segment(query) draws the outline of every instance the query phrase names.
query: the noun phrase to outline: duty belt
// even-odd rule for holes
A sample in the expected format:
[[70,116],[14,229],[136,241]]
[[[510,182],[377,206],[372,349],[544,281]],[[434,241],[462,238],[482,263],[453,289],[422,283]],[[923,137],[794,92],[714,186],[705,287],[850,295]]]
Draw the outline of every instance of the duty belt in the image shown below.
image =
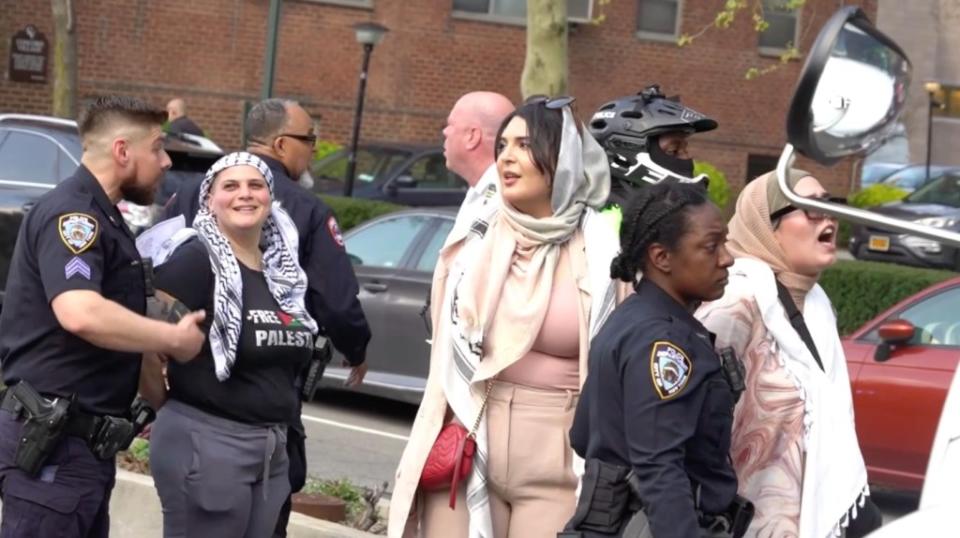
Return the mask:
[[[100,429],[104,419],[99,416],[86,413],[80,411],[72,410],[65,426],[65,434],[72,436],[79,437],[89,444],[93,441],[94,437]],[[12,392],[9,388],[2,391],[0,398],[0,410],[11,413],[18,420],[23,419],[24,408],[22,404],[14,397]]]

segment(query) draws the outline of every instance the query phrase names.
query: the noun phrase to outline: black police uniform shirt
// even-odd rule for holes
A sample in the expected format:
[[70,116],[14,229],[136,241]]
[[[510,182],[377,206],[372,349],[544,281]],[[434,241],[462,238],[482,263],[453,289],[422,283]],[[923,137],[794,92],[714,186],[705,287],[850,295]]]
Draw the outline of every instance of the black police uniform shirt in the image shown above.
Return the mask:
[[[269,167],[274,177],[274,198],[279,200],[296,225],[299,238],[299,261],[308,278],[306,305],[308,311],[336,347],[354,366],[363,362],[371,333],[358,298],[359,286],[349,259],[345,252],[342,234],[333,212],[320,198],[291,179],[280,161],[263,155],[257,154]],[[198,211],[200,180],[183,183],[164,213],[164,219],[184,215],[189,227]]]
[[737,480],[728,458],[734,401],[713,347],[712,335],[682,306],[655,284],[643,278],[634,295],[627,298],[612,314],[592,342],[589,358],[589,373],[576,412],[570,435],[573,449],[585,459],[596,458],[609,463],[632,467],[642,486],[642,501],[656,538],[687,538],[700,535],[696,509],[710,514],[724,512],[735,498]]
[[[191,361],[181,364],[170,360],[168,368],[169,397],[218,416],[250,424],[266,424],[287,423],[298,404],[298,394],[294,387],[295,377],[312,356],[314,337],[308,329],[281,309],[269,290],[263,273],[250,269],[239,263],[242,282],[242,326],[230,377],[221,382],[216,377],[209,341],[205,343],[200,355]],[[155,287],[178,299],[191,310],[206,310],[205,328],[208,333],[213,317],[212,303],[215,282],[206,248],[198,238],[181,245],[170,259],[156,270]]]
[[23,219],[11,262],[0,323],[0,353],[4,383],[11,385],[23,379],[47,397],[76,395],[80,410],[96,414],[125,415],[136,394],[141,360],[141,354],[101,348],[65,330],[55,316],[50,302],[62,293],[75,290],[92,290],[138,314],[145,314],[146,302],[143,270],[133,237],[119,212],[87,167],[80,166],[75,174],[41,197]]

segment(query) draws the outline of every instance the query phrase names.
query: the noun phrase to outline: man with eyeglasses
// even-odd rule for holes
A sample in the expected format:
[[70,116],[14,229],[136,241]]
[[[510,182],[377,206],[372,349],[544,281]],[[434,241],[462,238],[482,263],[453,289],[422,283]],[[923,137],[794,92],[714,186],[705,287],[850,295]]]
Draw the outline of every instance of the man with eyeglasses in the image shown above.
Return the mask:
[[[296,182],[307,173],[317,139],[312,118],[297,102],[279,99],[268,99],[255,104],[246,116],[245,129],[249,143],[246,150],[262,158],[273,172],[275,197],[291,216],[299,232],[299,261],[308,278],[307,307],[310,315],[320,323],[322,331],[345,357],[352,370],[346,382],[347,387],[359,385],[366,375],[365,350],[372,335],[358,298],[359,288],[353,269],[345,250],[342,235],[332,210],[317,196]],[[297,492],[303,487],[306,477],[305,432],[299,409],[289,424],[287,446],[290,463],[291,493]],[[189,227],[198,210],[200,181],[185,184],[167,206],[164,219],[183,214]],[[275,536],[285,536],[290,510],[289,498],[280,513]]]

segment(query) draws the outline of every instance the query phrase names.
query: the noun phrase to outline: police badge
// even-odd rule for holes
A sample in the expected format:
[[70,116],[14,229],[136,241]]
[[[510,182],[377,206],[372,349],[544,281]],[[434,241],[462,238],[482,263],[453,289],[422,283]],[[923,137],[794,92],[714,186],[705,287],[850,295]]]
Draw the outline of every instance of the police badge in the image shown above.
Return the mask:
[[80,213],[69,213],[59,216],[59,231],[61,238],[64,243],[73,254],[80,254],[89,248],[95,242],[98,231],[98,223],[96,219],[88,214]]
[[651,353],[651,372],[654,386],[661,399],[669,399],[679,394],[688,383],[692,370],[692,366],[690,360],[680,348],[669,342],[659,341],[654,343]]

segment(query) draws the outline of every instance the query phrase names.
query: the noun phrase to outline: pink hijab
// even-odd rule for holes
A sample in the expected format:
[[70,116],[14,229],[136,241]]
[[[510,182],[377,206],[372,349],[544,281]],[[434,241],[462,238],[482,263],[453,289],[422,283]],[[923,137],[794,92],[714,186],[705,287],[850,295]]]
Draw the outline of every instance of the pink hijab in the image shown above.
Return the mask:
[[[727,248],[735,258],[746,257],[757,259],[769,265],[778,280],[786,286],[798,308],[802,310],[806,295],[819,278],[795,273],[788,265],[786,255],[775,235],[770,216],[770,203],[781,205],[783,196],[776,184],[776,172],[769,172],[749,183],[739,195],[734,215],[730,221]],[[800,170],[791,170],[788,183],[792,189],[801,179],[812,176],[808,172]]]

